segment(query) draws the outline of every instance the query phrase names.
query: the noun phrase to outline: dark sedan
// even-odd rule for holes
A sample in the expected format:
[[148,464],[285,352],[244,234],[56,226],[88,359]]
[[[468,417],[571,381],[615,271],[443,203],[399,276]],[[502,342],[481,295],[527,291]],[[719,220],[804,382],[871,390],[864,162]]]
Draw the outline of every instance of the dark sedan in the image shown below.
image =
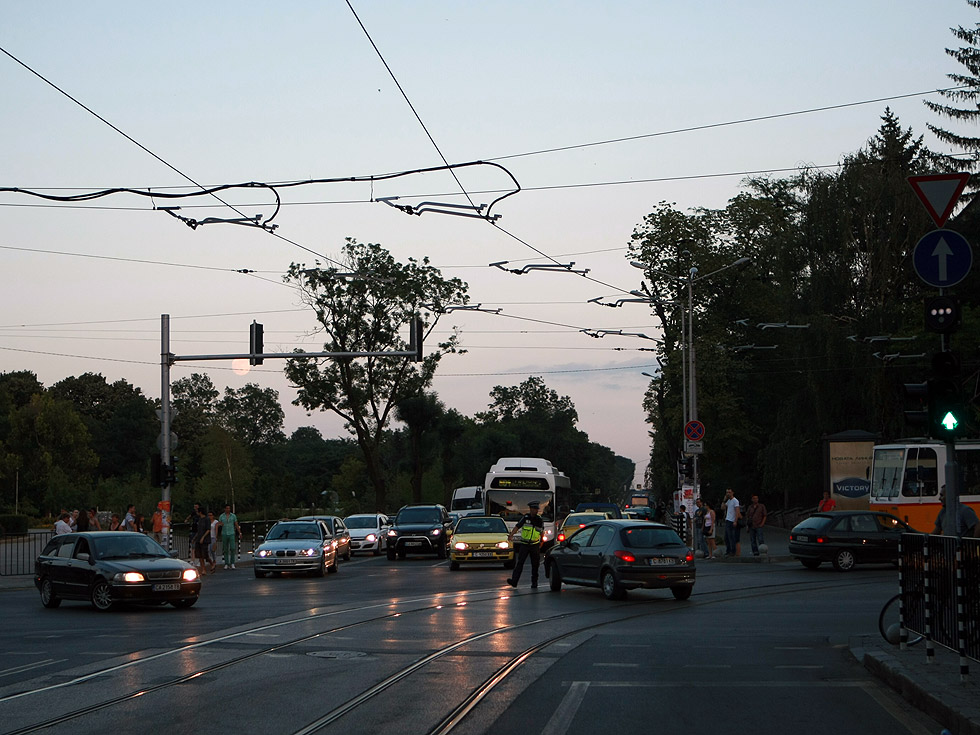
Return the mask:
[[694,554],[673,529],[667,526],[646,521],[610,519],[593,523],[579,530],[551,549],[545,560],[545,568],[552,591],[559,591],[563,583],[599,587],[608,599],[624,599],[628,589],[644,588],[651,589],[669,588],[676,599],[685,600],[692,594],[695,577]]
[[135,532],[85,532],[59,535],[51,539],[36,560],[35,584],[40,592],[42,604],[49,608],[58,607],[63,599],[89,600],[94,607],[102,611],[110,610],[117,602],[150,603],[169,603],[178,608],[188,608],[197,602],[201,588],[201,582],[196,569],[186,562],[175,558],[151,538]]
[[789,553],[809,569],[816,569],[822,562],[830,562],[839,571],[849,571],[858,563],[897,563],[899,539],[903,533],[915,533],[912,529],[897,517],[883,512],[863,511],[833,511],[816,513],[795,526],[790,533]]

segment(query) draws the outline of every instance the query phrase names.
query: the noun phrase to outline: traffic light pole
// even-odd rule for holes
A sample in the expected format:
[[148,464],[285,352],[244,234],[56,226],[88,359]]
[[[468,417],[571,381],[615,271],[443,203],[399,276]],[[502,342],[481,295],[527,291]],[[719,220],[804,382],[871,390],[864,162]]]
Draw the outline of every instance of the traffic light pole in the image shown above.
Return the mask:
[[[170,352],[170,319],[169,314],[162,314],[161,319],[161,412],[160,461],[163,466],[170,468],[172,451],[171,442],[170,369],[172,356]],[[162,480],[161,511],[165,521],[164,525],[167,535],[167,547],[169,551],[173,549],[171,501],[171,474],[167,470],[166,475]]]

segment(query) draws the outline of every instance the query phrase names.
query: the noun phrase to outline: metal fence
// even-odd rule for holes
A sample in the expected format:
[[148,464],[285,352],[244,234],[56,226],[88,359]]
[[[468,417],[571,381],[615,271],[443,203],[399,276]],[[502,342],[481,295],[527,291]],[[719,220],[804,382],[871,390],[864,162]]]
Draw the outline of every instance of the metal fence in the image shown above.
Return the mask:
[[[51,530],[33,530],[25,534],[7,534],[0,536],[0,576],[30,575],[34,573],[35,561],[40,552],[55,533]],[[250,556],[276,520],[261,520],[239,523],[242,533],[242,539],[238,547],[238,558]],[[174,523],[172,536],[163,539],[163,545],[171,551],[175,551],[178,558],[190,559],[190,523]]]
[[931,660],[935,656],[934,643],[959,653],[961,675],[966,676],[969,671],[967,658],[980,662],[980,539],[912,534],[903,534],[900,549],[901,618],[903,628],[923,636],[926,641],[926,657]]

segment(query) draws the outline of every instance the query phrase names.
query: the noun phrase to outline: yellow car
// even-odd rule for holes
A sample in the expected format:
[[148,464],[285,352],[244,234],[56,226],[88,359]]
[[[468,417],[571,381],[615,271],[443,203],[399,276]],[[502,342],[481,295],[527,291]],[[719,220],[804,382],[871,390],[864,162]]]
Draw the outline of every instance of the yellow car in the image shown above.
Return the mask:
[[508,540],[508,529],[503,519],[498,516],[483,516],[469,515],[460,518],[455,525],[449,544],[450,570],[458,571],[461,563],[491,562],[498,563],[502,562],[505,568],[510,569],[515,566],[515,555],[513,543]]
[[580,512],[576,513],[570,513],[563,521],[557,537],[558,544],[563,541],[574,532],[592,522],[612,518],[611,514],[604,512]]

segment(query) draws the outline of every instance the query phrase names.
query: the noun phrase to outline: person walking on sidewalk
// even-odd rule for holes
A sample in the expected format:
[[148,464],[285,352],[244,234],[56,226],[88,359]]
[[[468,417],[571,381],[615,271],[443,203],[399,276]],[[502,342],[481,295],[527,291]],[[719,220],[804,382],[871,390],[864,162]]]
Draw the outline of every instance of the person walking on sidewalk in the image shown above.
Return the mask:
[[760,502],[757,494],[751,495],[751,502],[745,512],[746,522],[751,543],[753,556],[760,556],[760,546],[765,544],[763,529],[765,525],[767,517],[767,513],[766,506]]
[[740,537],[741,529],[739,523],[742,519],[742,515],[739,502],[735,497],[732,488],[727,488],[723,504],[725,508],[725,531],[726,557],[733,557],[739,554]]
[[241,531],[237,517],[233,512],[230,504],[226,504],[223,513],[219,517],[217,526],[221,541],[224,564],[224,569],[235,569],[235,562],[237,551],[236,542],[241,539]]
[[539,515],[539,501],[530,501],[528,505],[528,513],[521,518],[510,533],[508,540],[513,541],[516,533],[520,532],[520,540],[515,543],[517,550],[517,561],[512,575],[506,582],[511,586],[516,588],[525,562],[530,555],[531,561],[531,587],[537,589],[540,560],[540,550],[544,529],[543,519]]
[[695,500],[696,508],[693,518],[694,538],[694,542],[695,550],[701,550],[706,559],[709,553],[705,535],[705,516],[707,515],[708,507],[700,497]]

